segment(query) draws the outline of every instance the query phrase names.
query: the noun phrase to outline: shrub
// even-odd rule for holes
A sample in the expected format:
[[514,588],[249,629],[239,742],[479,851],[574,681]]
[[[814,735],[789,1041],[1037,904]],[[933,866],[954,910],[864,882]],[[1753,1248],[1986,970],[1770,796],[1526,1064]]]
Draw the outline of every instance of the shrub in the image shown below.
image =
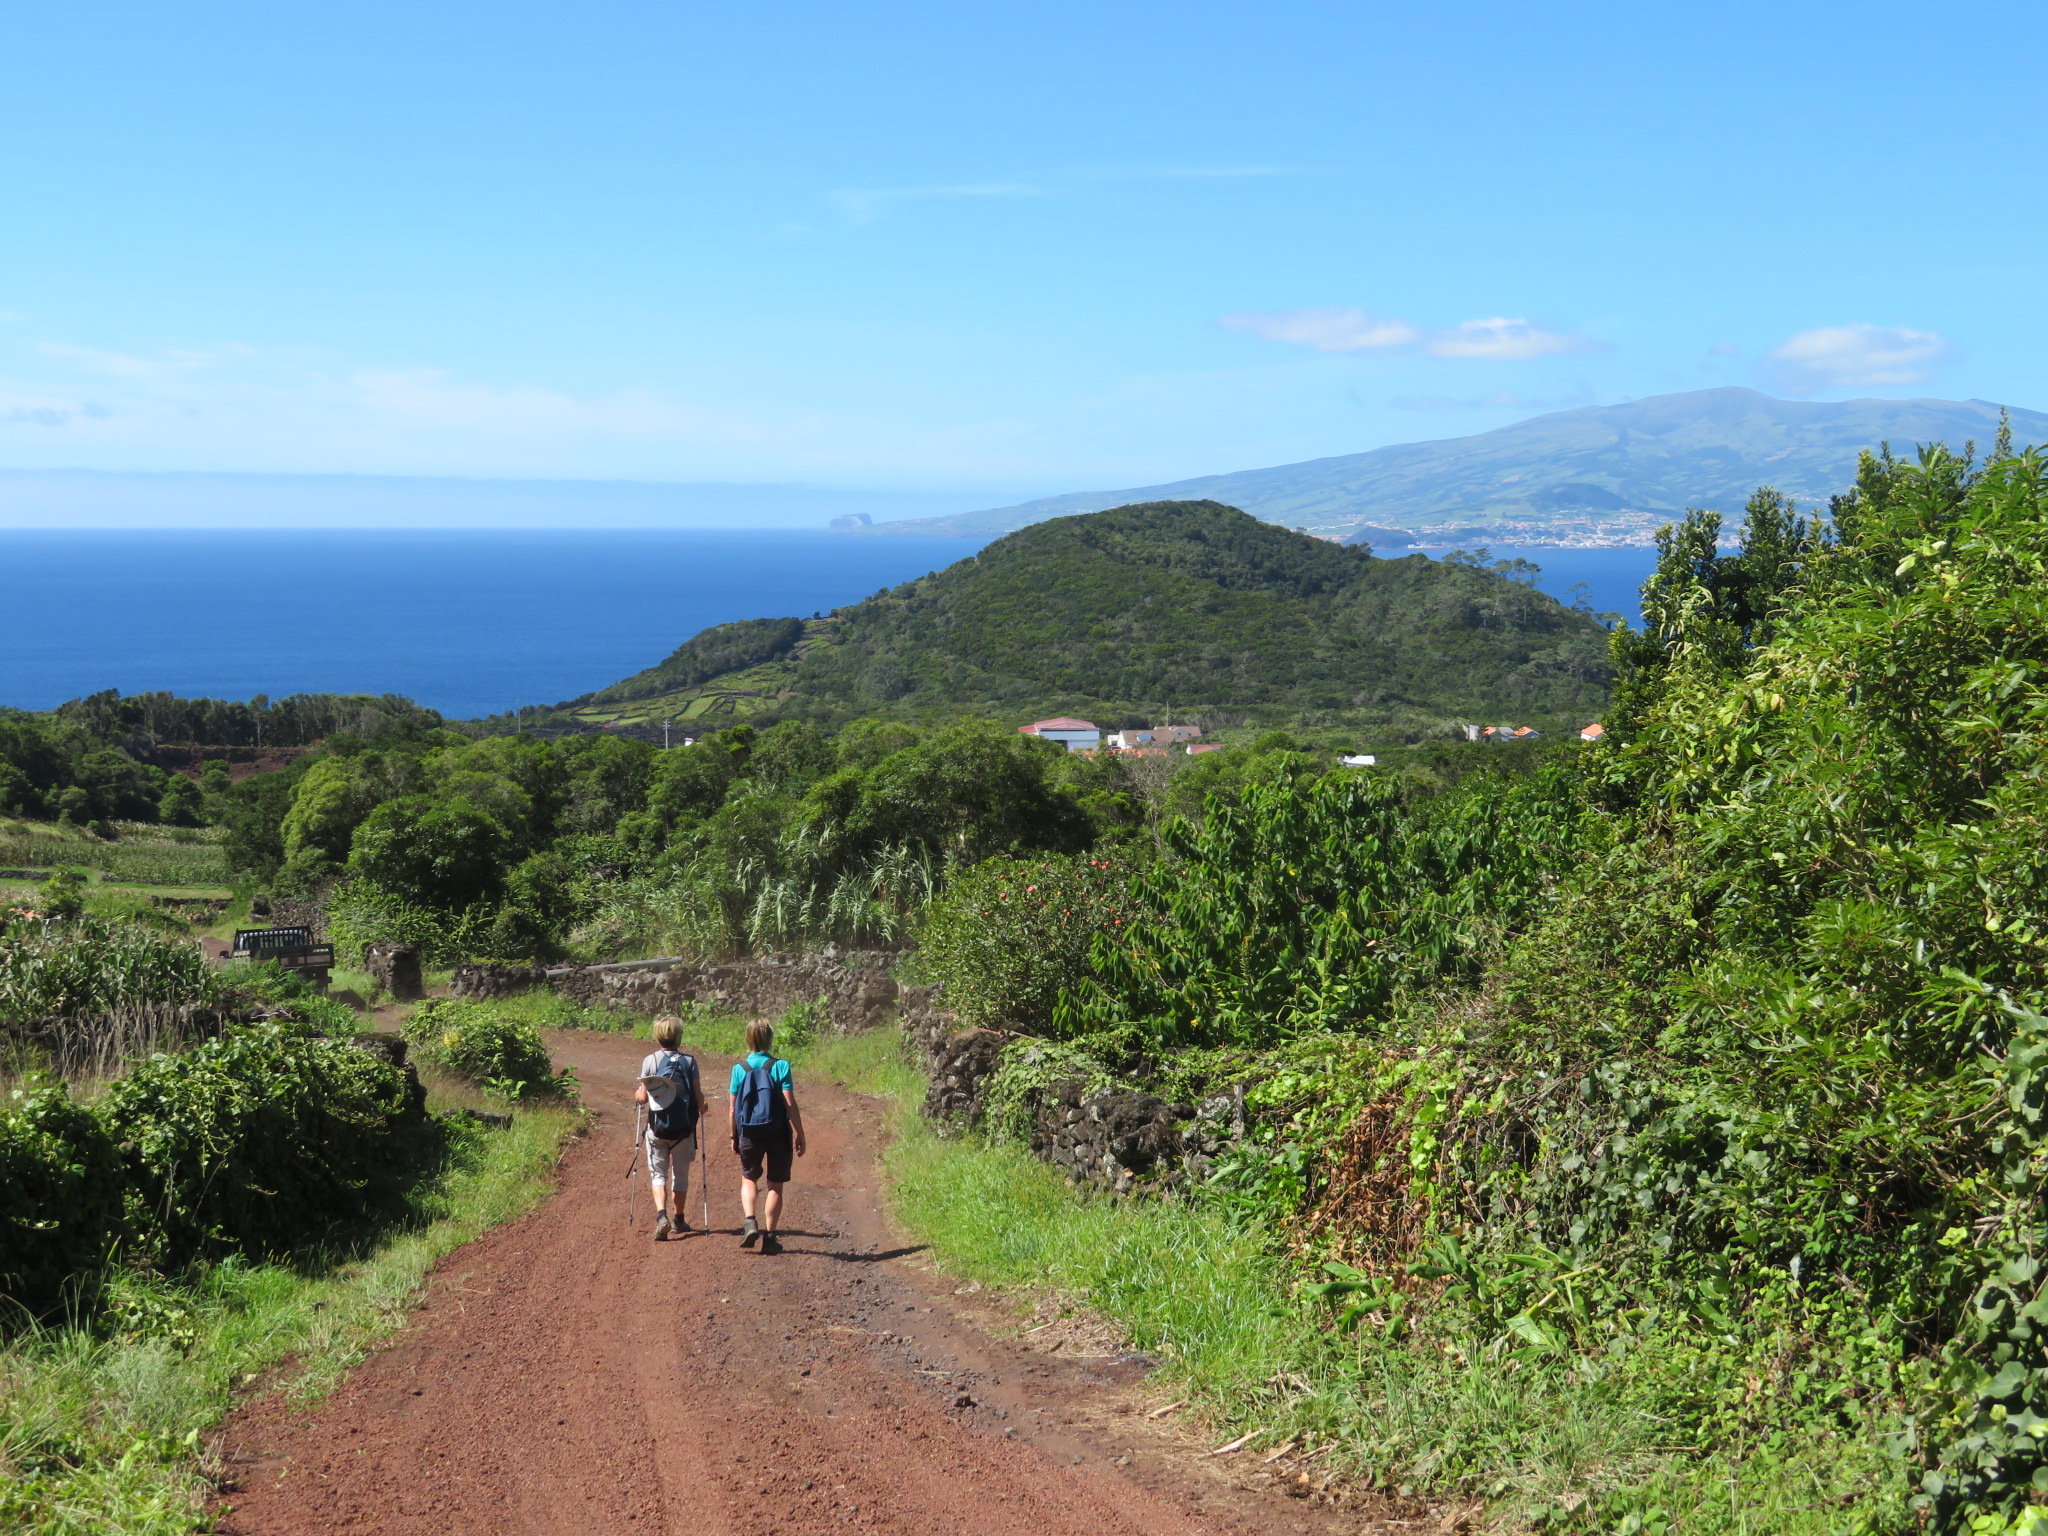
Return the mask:
[[403,1033],[427,1062],[478,1082],[505,1097],[516,1098],[529,1093],[563,1093],[573,1084],[567,1072],[557,1077],[537,1028],[488,1004],[470,1000],[436,999],[420,1004],[406,1024]]
[[915,968],[922,980],[945,985],[948,1003],[967,1023],[1041,1034],[1050,1028],[1058,996],[1090,974],[1090,950],[1098,935],[1119,931],[1127,919],[1123,897],[1129,881],[1124,865],[1112,858],[1082,855],[1028,859],[992,858],[956,876],[929,911]]
[[75,1299],[83,1300],[99,1274],[120,1212],[121,1157],[103,1122],[91,1110],[71,1100],[62,1085],[40,1084],[13,1093],[11,1102],[0,1110],[0,1295],[40,1319]]
[[493,915],[491,908],[477,906],[453,913],[426,908],[366,882],[352,881],[341,886],[328,902],[328,929],[339,963],[360,969],[366,948],[376,942],[400,943],[416,948],[427,965],[447,965],[487,951]]
[[159,1264],[178,1264],[214,1252],[283,1253],[301,1242],[370,1215],[391,1199],[433,1141],[422,1093],[413,1075],[350,1044],[318,1036],[308,1025],[280,1022],[242,1027],[178,1056],[157,1056],[111,1087],[100,1110],[127,1163],[126,1211],[131,1234],[141,1255]]

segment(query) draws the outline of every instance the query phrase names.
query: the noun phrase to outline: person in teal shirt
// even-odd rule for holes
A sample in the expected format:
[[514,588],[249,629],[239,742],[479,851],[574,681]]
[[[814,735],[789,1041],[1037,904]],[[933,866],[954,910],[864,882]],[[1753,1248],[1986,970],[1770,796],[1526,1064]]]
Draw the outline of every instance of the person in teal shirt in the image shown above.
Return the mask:
[[732,1068],[729,1099],[732,1145],[741,1162],[742,1247],[753,1248],[758,1240],[763,1255],[782,1251],[776,1233],[794,1157],[803,1156],[807,1147],[788,1062],[772,1056],[773,1027],[766,1019],[756,1019],[747,1026],[746,1038],[749,1054]]

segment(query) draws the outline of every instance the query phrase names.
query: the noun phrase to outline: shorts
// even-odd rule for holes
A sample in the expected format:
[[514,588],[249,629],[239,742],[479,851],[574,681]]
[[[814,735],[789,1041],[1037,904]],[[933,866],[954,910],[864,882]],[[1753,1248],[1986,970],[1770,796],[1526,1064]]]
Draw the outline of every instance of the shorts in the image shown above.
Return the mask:
[[743,1179],[756,1182],[763,1177],[764,1165],[767,1182],[780,1185],[790,1180],[793,1166],[793,1132],[786,1126],[779,1131],[765,1129],[749,1134],[742,1131],[738,1144]]
[[676,1141],[664,1141],[656,1138],[650,1129],[645,1139],[649,1176],[652,1183],[674,1186],[680,1192],[687,1190],[690,1166],[696,1155],[695,1136]]

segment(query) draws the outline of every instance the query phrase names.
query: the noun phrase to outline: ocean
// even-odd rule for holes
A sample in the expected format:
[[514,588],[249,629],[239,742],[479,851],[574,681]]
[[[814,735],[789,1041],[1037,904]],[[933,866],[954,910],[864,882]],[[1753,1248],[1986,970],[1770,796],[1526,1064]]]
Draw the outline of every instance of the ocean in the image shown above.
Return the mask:
[[[0,704],[40,710],[103,688],[237,699],[299,692],[400,693],[458,719],[573,698],[652,665],[701,628],[736,619],[829,611],[972,554],[987,540],[829,535],[823,532],[710,530],[211,530],[0,530]],[[1538,585],[1570,602],[1572,583],[1585,582],[1593,608],[1637,615],[1633,589],[1655,564],[1651,550],[1492,549],[1493,558],[1526,557],[1544,567]]]

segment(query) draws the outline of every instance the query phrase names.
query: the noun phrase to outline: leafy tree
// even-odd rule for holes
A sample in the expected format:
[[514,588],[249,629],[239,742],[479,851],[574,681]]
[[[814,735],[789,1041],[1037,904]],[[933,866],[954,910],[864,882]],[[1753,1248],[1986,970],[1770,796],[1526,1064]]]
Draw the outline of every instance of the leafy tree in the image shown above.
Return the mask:
[[888,757],[869,770],[845,769],[816,785],[805,798],[802,815],[807,830],[827,857],[842,862],[873,854],[884,846],[914,846],[955,863],[973,863],[1001,852],[1070,851],[1086,846],[1093,828],[1073,795],[1053,782],[1063,749],[995,722],[968,721],[949,726]]
[[258,881],[267,881],[282,867],[287,857],[282,823],[291,810],[295,788],[311,764],[303,759],[287,769],[252,776],[231,784],[215,801],[215,821],[226,830],[222,848],[229,868]]
[[205,796],[194,780],[180,773],[170,777],[158,806],[159,820],[166,825],[182,827],[196,827],[203,821],[206,808]]
[[387,801],[372,811],[355,833],[348,862],[350,873],[407,901],[441,911],[454,911],[497,898],[505,879],[506,834],[492,818],[462,799],[441,803],[423,794]]

